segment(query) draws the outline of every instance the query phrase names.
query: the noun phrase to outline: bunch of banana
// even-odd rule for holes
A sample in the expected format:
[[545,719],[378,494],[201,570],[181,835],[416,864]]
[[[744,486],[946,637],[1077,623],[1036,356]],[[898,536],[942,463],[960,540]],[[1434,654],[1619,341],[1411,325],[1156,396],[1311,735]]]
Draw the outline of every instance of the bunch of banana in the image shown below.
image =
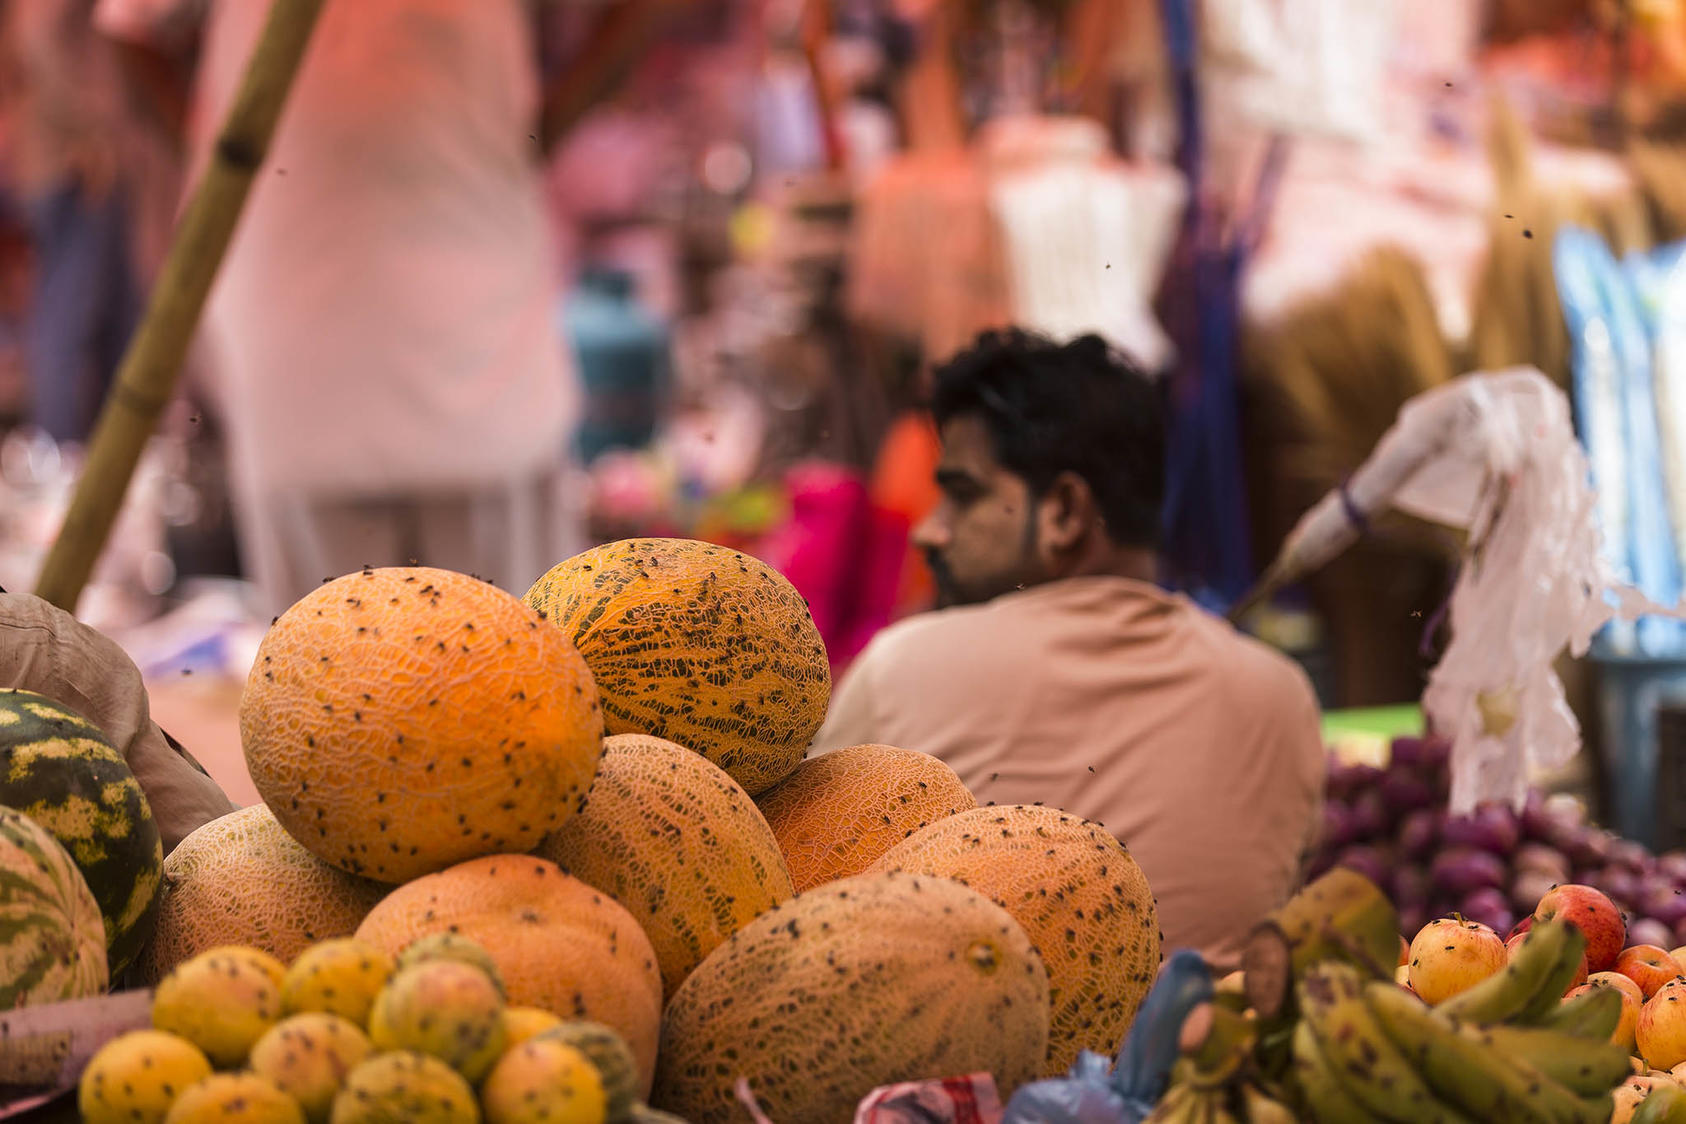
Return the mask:
[[1296,998],[1301,1017],[1291,1035],[1292,1080],[1305,1116],[1322,1124],[1389,1120],[1401,1124],[1462,1124],[1477,1121],[1503,1121],[1518,1124],[1605,1124],[1612,1114],[1612,1090],[1629,1075],[1628,1057],[1608,1039],[1620,1016],[1620,997],[1601,988],[1565,1003],[1561,997],[1578,970],[1585,943],[1579,931],[1559,920],[1536,925],[1504,971],[1433,1009],[1394,983],[1370,978],[1347,962],[1332,960],[1312,965],[1299,980]]
[[1289,1124],[1297,1117],[1280,1099],[1261,1087],[1261,1079],[1255,1063],[1259,1037],[1256,1018],[1236,1008],[1225,996],[1194,1008],[1183,1023],[1179,1041],[1181,1055],[1171,1069],[1171,1087],[1143,1124]]

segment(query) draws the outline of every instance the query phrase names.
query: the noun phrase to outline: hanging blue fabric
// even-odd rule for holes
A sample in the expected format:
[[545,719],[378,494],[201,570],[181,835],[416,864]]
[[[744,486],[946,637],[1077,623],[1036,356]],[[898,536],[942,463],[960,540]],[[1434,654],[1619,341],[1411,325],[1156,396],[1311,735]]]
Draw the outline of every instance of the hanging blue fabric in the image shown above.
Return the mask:
[[1273,145],[1248,221],[1232,236],[1223,231],[1225,216],[1213,204],[1203,184],[1203,129],[1198,81],[1198,37],[1194,0],[1162,0],[1162,15],[1180,126],[1178,164],[1189,185],[1190,201],[1162,293],[1162,317],[1178,355],[1169,377],[1167,491],[1162,523],[1166,582],[1219,612],[1244,594],[1254,576],[1249,545],[1249,523],[1243,487],[1237,396],[1240,277],[1281,164],[1281,144]]

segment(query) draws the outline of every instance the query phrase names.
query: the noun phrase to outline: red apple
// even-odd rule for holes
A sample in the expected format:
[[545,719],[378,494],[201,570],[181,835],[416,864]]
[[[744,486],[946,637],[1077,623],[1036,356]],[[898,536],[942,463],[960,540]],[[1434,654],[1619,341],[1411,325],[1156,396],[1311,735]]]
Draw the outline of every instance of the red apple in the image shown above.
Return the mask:
[[[1578,971],[1565,992],[1571,992],[1588,981],[1589,972],[1587,960],[1583,953]],[[1527,937],[1526,930],[1514,933],[1505,943],[1507,958],[1514,957],[1517,949]]]
[[1426,924],[1411,943],[1408,976],[1410,986],[1427,1004],[1436,1005],[1464,991],[1501,970],[1507,959],[1503,940],[1490,928],[1477,922],[1443,919]]
[[1611,1041],[1625,1049],[1631,1055],[1635,1049],[1635,1035],[1638,1018],[1645,1000],[1640,987],[1626,976],[1613,972],[1598,972],[1589,976],[1586,984],[1569,992],[1565,999],[1574,997],[1590,989],[1602,987],[1616,989],[1622,996],[1622,1014],[1617,1027],[1611,1036]]
[[1686,1061],[1686,987],[1664,987],[1641,1009],[1636,1028],[1636,1040],[1639,1053],[1653,1069],[1670,1069]]
[[1542,898],[1534,913],[1535,921],[1545,921],[1559,916],[1577,927],[1586,938],[1586,956],[1591,971],[1599,972],[1611,969],[1626,943],[1626,923],[1621,913],[1607,895],[1593,887],[1579,884],[1566,884],[1555,887]]
[[1400,952],[1398,966],[1403,967],[1409,964],[1410,956],[1410,943],[1401,934],[1400,939]]
[[1653,945],[1635,945],[1623,950],[1616,960],[1614,971],[1626,976],[1638,985],[1648,1001],[1666,984],[1682,977],[1680,968],[1668,951]]
[[1683,974],[1686,974],[1686,946],[1681,946],[1671,950],[1671,955],[1679,966]]

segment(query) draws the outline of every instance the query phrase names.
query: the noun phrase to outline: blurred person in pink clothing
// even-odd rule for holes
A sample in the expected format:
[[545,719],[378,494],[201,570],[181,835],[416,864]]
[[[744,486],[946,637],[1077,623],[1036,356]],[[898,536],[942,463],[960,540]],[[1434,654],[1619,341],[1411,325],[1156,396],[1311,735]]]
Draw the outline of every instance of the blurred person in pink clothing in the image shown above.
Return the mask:
[[[408,559],[484,576],[517,592],[576,547],[565,450],[580,396],[552,317],[558,275],[540,177],[540,48],[534,21],[549,0],[337,0],[326,6],[205,311],[200,344],[229,443],[231,482],[244,562],[272,613],[278,612],[325,579],[366,565],[402,564]],[[270,0],[97,0],[97,26],[123,44],[160,121],[183,129],[191,181],[200,175],[270,8]],[[196,61],[190,99],[166,80]]]
[[1292,662],[1155,584],[1157,535],[1165,476],[1165,435],[1158,388],[1096,336],[1060,345],[1027,332],[989,333],[937,371],[932,407],[943,445],[935,476],[942,498],[914,534],[931,567],[943,608],[902,621],[877,636],[843,678],[811,753],[876,741],[930,753],[950,764],[982,803],[1046,803],[1103,824],[1128,846],[1154,888],[1167,948],[1196,947],[1221,970],[1235,967],[1248,929],[1296,889],[1319,821],[1324,765],[1317,704],[1307,679]]

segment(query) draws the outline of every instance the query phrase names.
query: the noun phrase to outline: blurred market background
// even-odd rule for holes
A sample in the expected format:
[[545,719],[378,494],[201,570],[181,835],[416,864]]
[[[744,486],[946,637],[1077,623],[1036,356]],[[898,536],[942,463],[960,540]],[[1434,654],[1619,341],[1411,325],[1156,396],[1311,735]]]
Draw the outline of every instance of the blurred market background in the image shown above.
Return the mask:
[[[1686,4],[1670,0],[691,0],[611,0],[649,14],[649,31],[627,73],[560,140],[544,170],[554,253],[554,347],[570,358],[584,397],[560,499],[588,542],[649,534],[709,538],[768,559],[804,593],[839,671],[881,627],[930,604],[931,586],[908,532],[934,501],[935,438],[921,411],[928,368],[985,328],[1014,322],[1061,336],[1095,329],[1166,379],[1173,415],[1166,581],[1221,613],[1247,589],[1301,513],[1360,464],[1408,398],[1469,371],[1533,364],[1567,389],[1602,486],[1607,547],[1618,570],[1663,604],[1680,598],[1686,532]],[[8,0],[0,66],[0,587],[30,590],[75,483],[91,414],[66,400],[66,380],[103,387],[167,244],[183,177],[180,159],[77,70],[110,48],[91,27],[91,0]],[[239,545],[213,370],[196,354],[78,614],[122,643],[147,674],[156,718],[199,755],[238,803],[256,799],[240,761],[234,704],[269,615],[256,609]],[[1248,627],[1305,665],[1329,714],[1329,736],[1357,760],[1421,724],[1414,707],[1444,637],[1437,628],[1461,544],[1445,531],[1399,518],[1251,619]],[[1686,840],[1686,631],[1654,621],[1604,635],[1590,657],[1563,669],[1592,751],[1543,787],[1583,794],[1600,820],[1661,850]],[[133,294],[53,284],[29,176],[35,153],[70,136],[107,154],[126,201],[103,244],[121,248]],[[29,326],[41,314],[100,321],[98,370],[32,369]],[[543,52],[559,71],[578,64],[605,5],[582,0],[544,7]]]

